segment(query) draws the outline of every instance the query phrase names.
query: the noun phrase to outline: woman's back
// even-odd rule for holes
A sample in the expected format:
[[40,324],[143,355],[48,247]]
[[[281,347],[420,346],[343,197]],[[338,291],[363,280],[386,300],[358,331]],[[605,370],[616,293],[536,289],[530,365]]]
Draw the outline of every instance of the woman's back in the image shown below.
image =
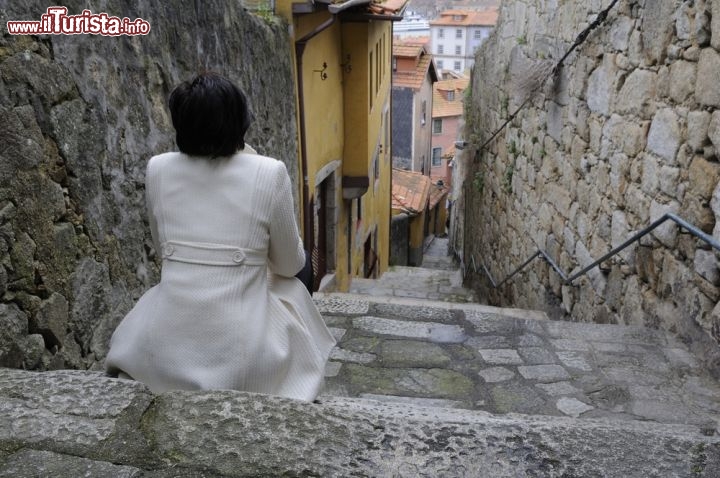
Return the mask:
[[[250,119],[242,93],[227,80],[213,75],[201,76],[175,89],[170,102],[181,152],[165,153],[150,159],[146,175],[146,195],[151,231],[156,250],[162,259],[161,282],[146,292],[115,330],[106,362],[108,373],[128,375],[157,391],[172,389],[236,389],[310,400],[318,393],[324,374],[324,366],[334,342],[303,284],[293,277],[306,262],[294,215],[291,182],[283,162],[248,152],[253,150],[245,147],[243,136]],[[216,115],[218,108],[227,110]]]
[[250,248],[267,249],[269,238],[269,214],[277,179],[278,161],[271,158],[241,152],[231,157],[210,162],[201,158],[192,158],[180,153],[168,153],[153,157],[148,166],[148,199],[161,228],[158,230],[161,243],[168,240],[196,242],[213,242]]

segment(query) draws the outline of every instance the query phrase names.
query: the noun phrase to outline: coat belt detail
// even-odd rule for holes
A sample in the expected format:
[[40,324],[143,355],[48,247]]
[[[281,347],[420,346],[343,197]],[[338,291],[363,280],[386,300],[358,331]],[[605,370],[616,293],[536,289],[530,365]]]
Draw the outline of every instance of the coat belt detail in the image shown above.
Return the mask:
[[167,241],[161,244],[161,252],[163,260],[182,262],[196,264],[226,266],[236,266],[240,265],[253,266],[262,266],[267,264],[267,251],[242,248],[223,244],[171,241]]

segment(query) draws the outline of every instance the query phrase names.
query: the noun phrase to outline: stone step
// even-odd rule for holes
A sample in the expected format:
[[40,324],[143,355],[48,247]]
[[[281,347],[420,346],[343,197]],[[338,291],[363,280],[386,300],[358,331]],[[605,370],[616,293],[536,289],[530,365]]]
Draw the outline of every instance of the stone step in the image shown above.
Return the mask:
[[444,301],[449,302],[478,302],[474,291],[464,288],[462,284],[462,273],[458,270],[441,270],[418,267],[393,266],[378,279],[371,279],[353,278],[350,289],[351,293],[375,296],[405,297]]
[[706,373],[699,360],[670,333],[639,327],[550,321],[543,313],[490,307],[477,304],[457,304],[392,297],[374,297],[346,294],[323,294],[314,298],[338,342],[327,365],[325,396],[355,397],[426,406],[478,410],[496,414],[519,413],[532,415],[565,416],[587,419],[646,420],[662,423],[680,423],[716,429],[720,420],[720,384]]
[[472,477],[562,476],[643,477],[716,477],[720,464],[720,438],[694,426],[633,421],[593,420],[515,415],[493,416],[485,412],[382,402],[357,398],[331,398],[312,403],[234,391],[185,392],[179,391],[154,394],[138,382],[109,378],[98,372],[58,371],[38,373],[0,368],[0,477],[35,476],[209,477],[283,476]]

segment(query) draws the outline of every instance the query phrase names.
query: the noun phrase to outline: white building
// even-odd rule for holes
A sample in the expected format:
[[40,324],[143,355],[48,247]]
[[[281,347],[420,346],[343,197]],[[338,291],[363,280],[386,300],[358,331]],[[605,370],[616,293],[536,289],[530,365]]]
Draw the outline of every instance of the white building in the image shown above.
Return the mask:
[[463,72],[471,67],[474,63],[474,55],[476,50],[489,35],[497,22],[498,9],[484,11],[450,10],[442,12],[439,18],[430,22],[431,51],[436,61],[436,65],[439,70],[450,70],[458,72]]
[[425,37],[430,35],[430,28],[428,20],[419,15],[413,13],[413,12],[409,12],[404,15],[402,22],[393,22],[393,35],[402,39],[412,37]]

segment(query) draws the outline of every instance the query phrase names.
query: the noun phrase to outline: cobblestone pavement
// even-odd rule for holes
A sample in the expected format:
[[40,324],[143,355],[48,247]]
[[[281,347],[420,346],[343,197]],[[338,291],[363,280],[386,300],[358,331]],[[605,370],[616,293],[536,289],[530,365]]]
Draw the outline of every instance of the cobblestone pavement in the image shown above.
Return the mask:
[[[630,419],[697,425],[706,433],[720,433],[720,384],[706,373],[697,359],[672,334],[641,327],[550,321],[540,312],[495,308],[478,304],[420,300],[406,297],[374,295],[375,289],[367,287],[366,294],[319,294],[316,302],[338,342],[327,366],[324,396],[358,397],[436,407],[473,409],[498,414],[514,413],[585,418]],[[413,291],[414,285],[405,280],[402,284]],[[437,270],[440,277],[447,271]]]

